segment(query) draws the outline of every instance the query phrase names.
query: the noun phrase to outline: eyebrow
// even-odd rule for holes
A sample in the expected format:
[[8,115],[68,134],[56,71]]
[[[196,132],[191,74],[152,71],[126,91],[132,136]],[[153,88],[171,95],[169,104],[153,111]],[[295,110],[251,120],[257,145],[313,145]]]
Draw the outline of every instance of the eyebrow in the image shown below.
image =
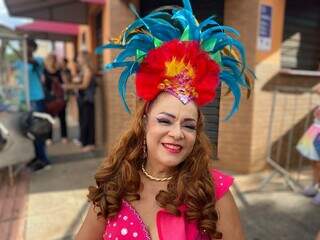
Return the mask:
[[[176,119],[176,116],[172,114],[166,112],[162,112],[158,114],[163,114],[175,119]],[[197,121],[193,118],[184,118],[184,121],[192,121],[196,122]]]

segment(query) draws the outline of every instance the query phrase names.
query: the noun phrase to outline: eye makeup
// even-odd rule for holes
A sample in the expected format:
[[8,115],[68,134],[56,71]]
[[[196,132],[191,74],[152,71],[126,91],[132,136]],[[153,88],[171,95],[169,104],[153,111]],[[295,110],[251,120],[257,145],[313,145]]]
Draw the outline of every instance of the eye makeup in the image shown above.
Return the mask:
[[[156,117],[157,122],[163,125],[168,125],[172,124],[172,121],[177,118],[174,115],[162,112],[162,113],[158,114],[161,115],[159,116]],[[196,121],[192,118],[184,118],[182,122],[182,127],[187,128],[189,130],[196,130]],[[163,115],[165,115],[166,116],[160,116]]]
[[164,117],[156,117],[158,123],[162,124],[167,125],[171,124],[171,121],[168,119]]

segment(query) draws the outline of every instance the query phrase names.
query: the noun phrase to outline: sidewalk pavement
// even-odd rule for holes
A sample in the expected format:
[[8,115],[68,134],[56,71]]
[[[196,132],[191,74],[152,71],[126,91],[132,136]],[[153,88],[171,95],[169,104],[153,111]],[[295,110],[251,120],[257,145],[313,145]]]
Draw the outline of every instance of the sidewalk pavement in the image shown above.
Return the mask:
[[[93,184],[95,170],[103,158],[103,152],[99,151],[82,155],[77,147],[70,143],[65,145],[61,144],[52,145],[49,149],[49,154],[53,162],[53,167],[49,170],[31,174],[24,172],[17,178],[14,186],[9,187],[4,176],[4,171],[0,172],[1,179],[0,192],[0,240],[67,240],[72,239],[80,226],[88,206],[86,198],[88,184]],[[260,173],[251,175],[235,175],[235,184],[232,190],[240,210],[247,237],[250,240],[314,240],[317,232],[320,228],[320,207],[313,205],[309,199],[291,191],[282,184],[282,179],[277,177],[262,192],[250,191],[256,188],[267,173]],[[303,179],[309,179],[307,174]]]

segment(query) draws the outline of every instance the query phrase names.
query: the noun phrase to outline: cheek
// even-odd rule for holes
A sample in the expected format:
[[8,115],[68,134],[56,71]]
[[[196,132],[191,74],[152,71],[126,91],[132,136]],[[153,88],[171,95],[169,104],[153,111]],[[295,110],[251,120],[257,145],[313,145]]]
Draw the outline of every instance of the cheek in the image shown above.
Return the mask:
[[146,135],[147,145],[151,147],[158,143],[161,139],[166,133],[166,131],[160,126],[155,123],[150,123],[147,128]]
[[194,146],[196,139],[196,134],[192,134],[188,133],[190,134],[184,136],[186,136],[187,149],[186,149],[189,154],[192,150]]

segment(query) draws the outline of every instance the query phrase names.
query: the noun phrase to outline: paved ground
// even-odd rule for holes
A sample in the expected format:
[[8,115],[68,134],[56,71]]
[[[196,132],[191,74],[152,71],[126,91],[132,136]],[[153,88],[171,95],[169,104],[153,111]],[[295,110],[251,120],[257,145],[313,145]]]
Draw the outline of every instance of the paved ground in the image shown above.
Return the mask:
[[[49,152],[54,164],[51,170],[30,175],[25,171],[18,177],[14,186],[9,187],[3,170],[0,174],[1,178],[0,193],[0,240],[64,240],[71,239],[81,223],[87,207],[86,197],[88,184],[92,183],[95,170],[102,159],[102,152],[87,154],[80,154],[78,148],[71,143],[66,145],[59,144],[50,147]],[[282,178],[277,178],[261,192],[252,191],[263,178],[265,174],[257,174],[253,175],[236,175],[236,186],[233,190],[237,203],[240,209],[248,240],[314,240],[317,232],[320,228],[320,208],[311,204],[310,200],[296,193],[291,192],[282,183]]]
[[271,239],[282,240],[314,240],[317,233],[320,229],[320,206],[313,205],[309,199],[297,193],[288,190],[287,186],[283,185],[283,178],[277,178],[261,192],[245,192],[246,186],[245,181],[251,180],[249,179],[253,177],[243,176],[239,176],[237,179],[242,196],[245,200],[236,199],[241,212],[241,216],[246,230],[247,239],[254,240],[267,240]]

